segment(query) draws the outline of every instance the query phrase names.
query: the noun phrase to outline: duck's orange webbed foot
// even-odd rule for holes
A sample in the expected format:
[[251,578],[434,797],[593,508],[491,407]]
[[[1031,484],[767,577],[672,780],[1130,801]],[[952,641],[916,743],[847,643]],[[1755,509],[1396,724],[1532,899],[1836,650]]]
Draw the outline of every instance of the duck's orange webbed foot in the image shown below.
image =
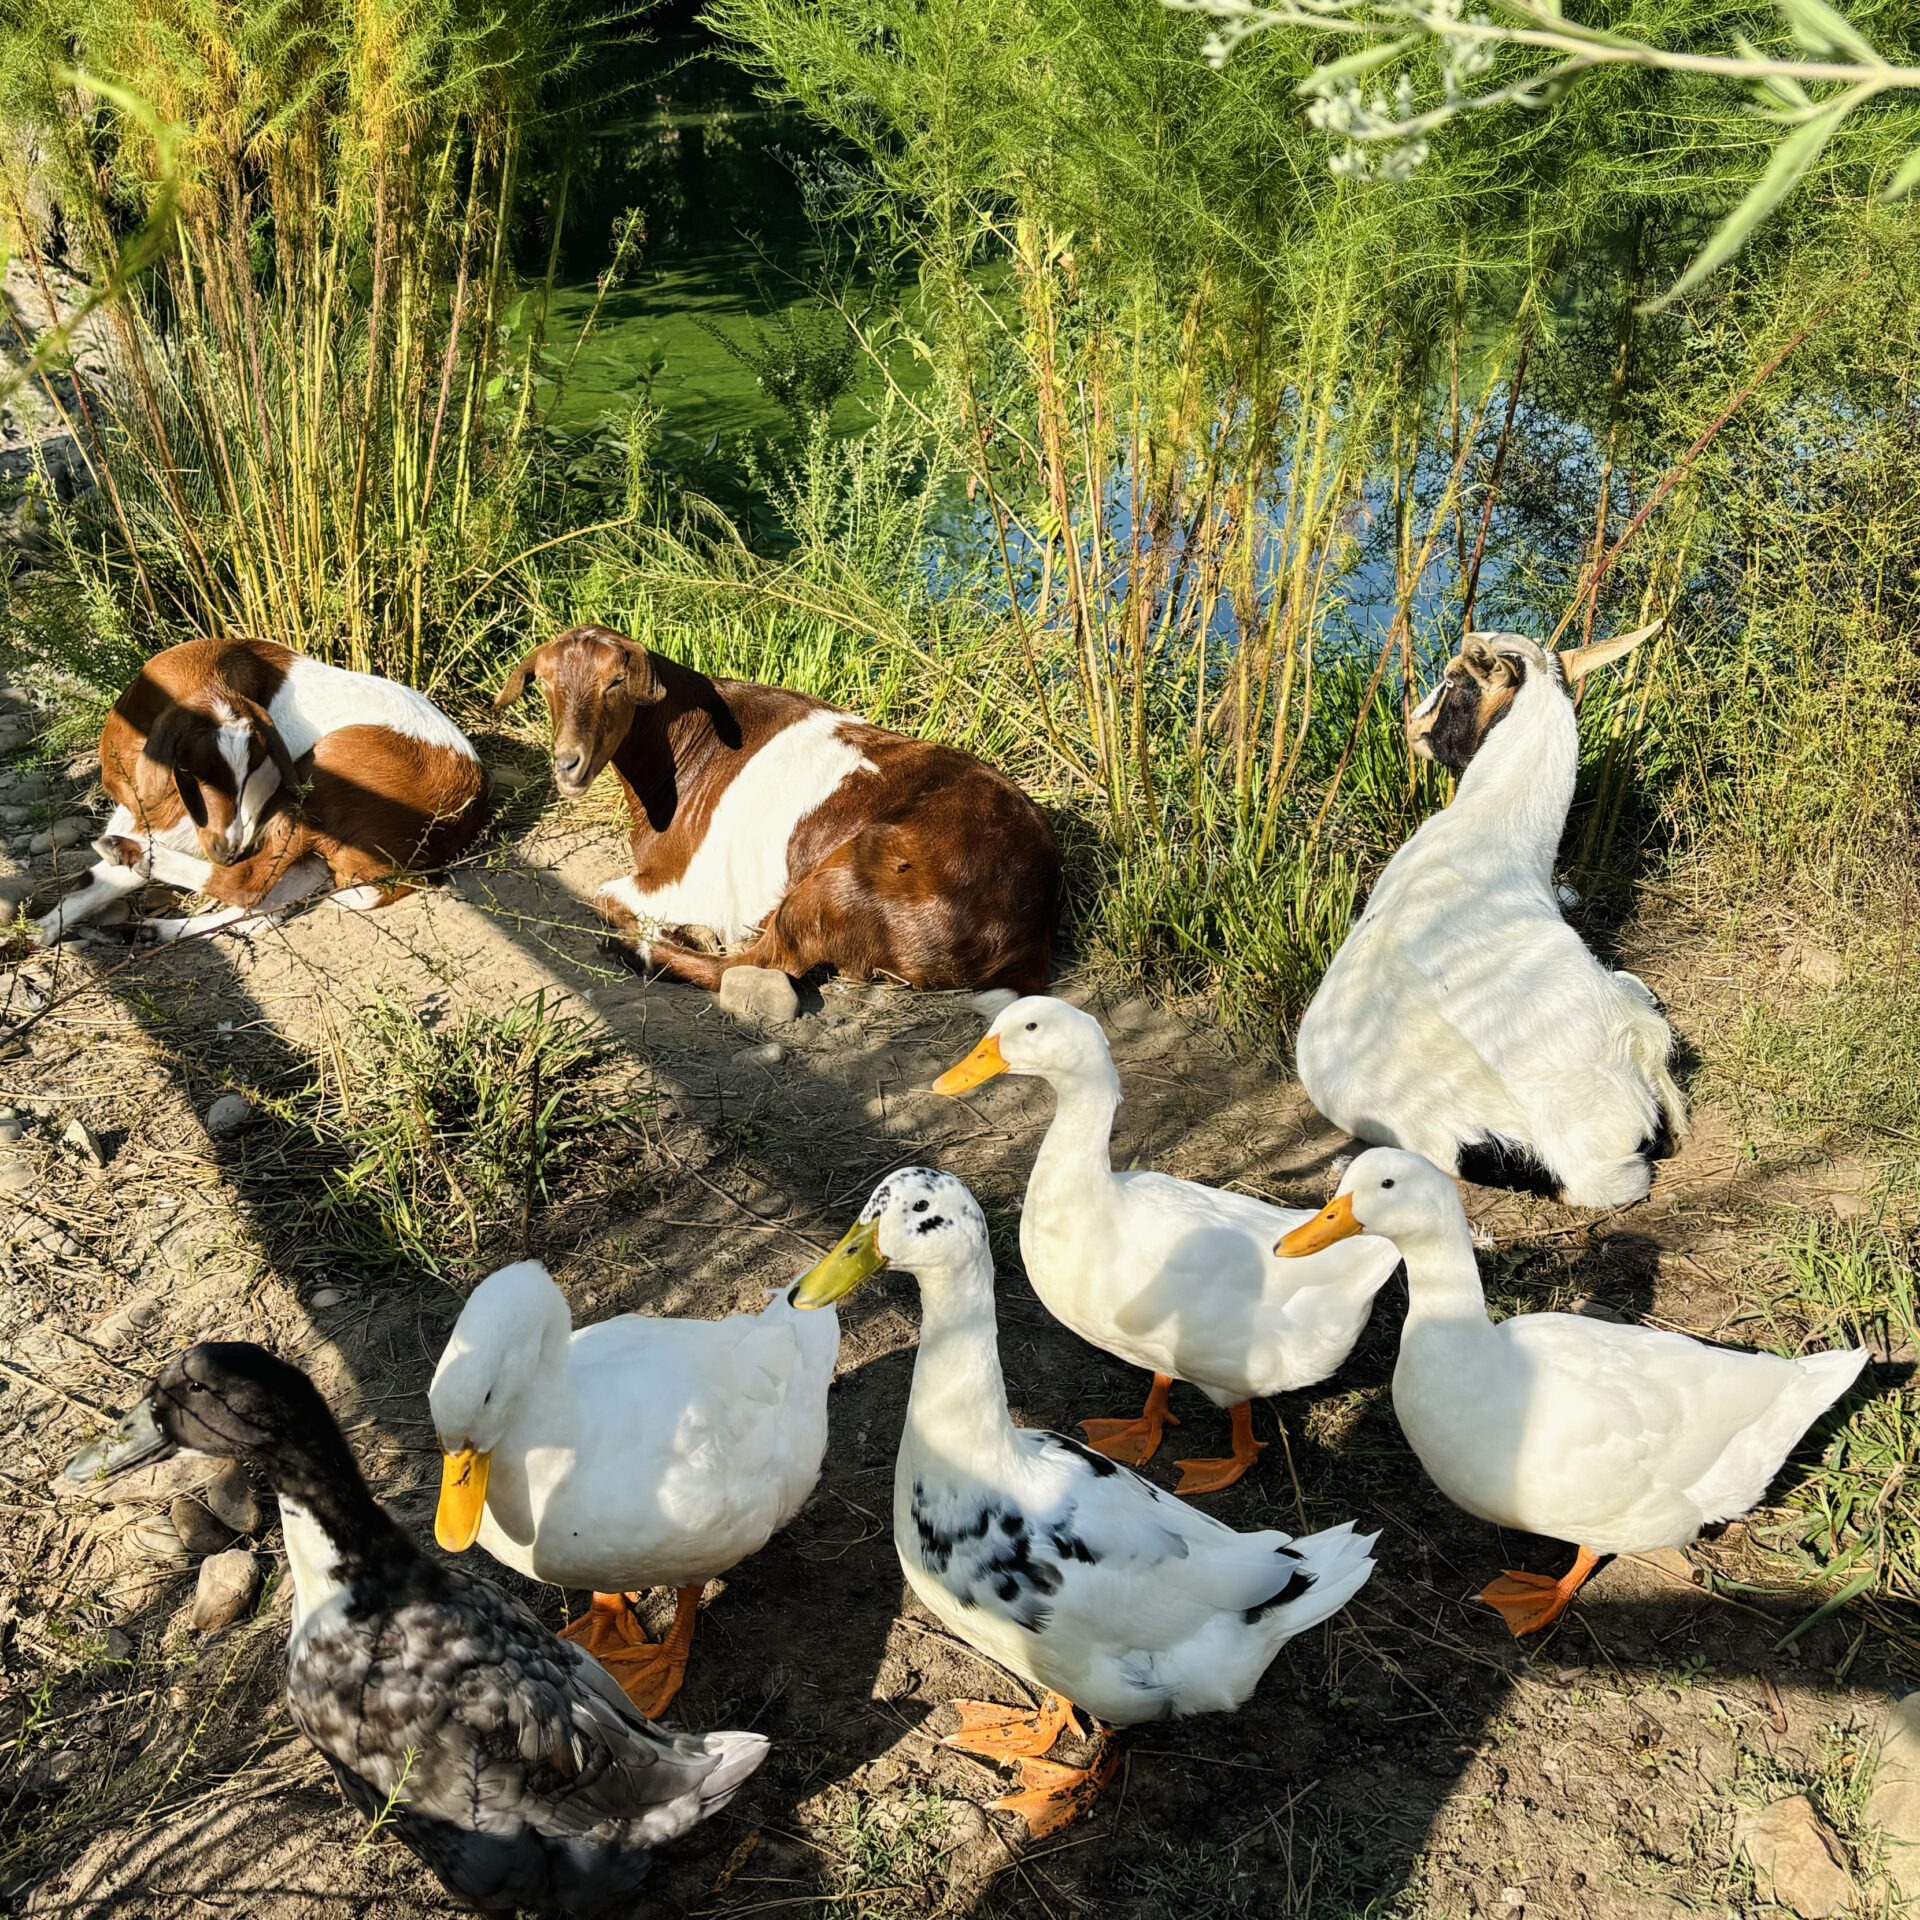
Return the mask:
[[1038,1711],[1023,1712],[997,1703],[966,1700],[953,1702],[961,1715],[960,1727],[943,1738],[944,1745],[981,1757],[1006,1760],[1043,1756],[1068,1730],[1078,1730],[1072,1706],[1049,1692]]
[[1232,1455],[1225,1459],[1180,1461],[1181,1477],[1174,1491],[1183,1496],[1216,1492],[1238,1482],[1257,1461],[1259,1453],[1267,1443],[1258,1441],[1253,1436],[1250,1404],[1242,1402],[1232,1409]]
[[606,1667],[641,1713],[651,1720],[663,1713],[682,1687],[691,1647],[701,1588],[691,1587],[678,1590],[675,1620],[664,1639],[658,1645],[648,1640],[632,1608],[639,1595],[595,1593],[589,1611],[563,1629],[561,1637],[572,1641]]
[[1090,1447],[1101,1455],[1129,1466],[1140,1466],[1151,1460],[1161,1443],[1164,1428],[1181,1424],[1166,1408],[1173,1377],[1157,1373],[1143,1410],[1136,1419],[1090,1419],[1079,1423]]
[[1023,1790],[995,1801],[996,1808],[1017,1813],[1025,1822],[1032,1837],[1039,1838],[1056,1832],[1088,1813],[1113,1777],[1118,1761],[1118,1748],[1108,1729],[1095,1725],[1096,1750],[1085,1767],[1074,1768],[1040,1758],[1024,1758],[1019,1763]]
[[1599,1563],[1600,1556],[1581,1546],[1571,1569],[1560,1578],[1520,1571],[1505,1571],[1482,1590],[1480,1598],[1496,1609],[1516,1637],[1542,1631],[1562,1617],[1576,1592]]

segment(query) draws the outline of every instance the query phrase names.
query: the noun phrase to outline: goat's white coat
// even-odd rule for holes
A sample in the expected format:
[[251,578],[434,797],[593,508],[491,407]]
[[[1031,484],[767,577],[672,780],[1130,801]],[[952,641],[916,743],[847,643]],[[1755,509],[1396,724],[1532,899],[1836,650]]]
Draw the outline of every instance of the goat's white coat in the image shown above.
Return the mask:
[[708,927],[730,944],[746,938],[777,908],[789,888],[789,849],[796,827],[857,772],[874,770],[857,746],[840,732],[856,718],[837,710],[815,710],[776,733],[742,764],[715,804],[705,833],[681,878],[666,885],[644,890],[631,875],[608,882],[598,892],[646,923]]
[[478,760],[478,754],[463,732],[423,694],[394,680],[339,668],[298,655],[288,665],[286,677],[267,710],[295,762],[304,756],[324,735],[352,726],[381,726],[397,734]]
[[1452,804],[1426,821],[1388,864],[1303,1018],[1296,1048],[1299,1077],[1316,1106],[1333,1122],[1370,1143],[1404,1147],[1456,1173],[1461,1147],[1490,1138],[1518,1145],[1554,1175],[1570,1205],[1619,1206],[1646,1195],[1652,1170],[1640,1150],[1665,1116],[1676,1134],[1685,1131],[1685,1105],[1667,1067],[1672,1035],[1647,988],[1633,976],[1603,967],[1561,915],[1551,873],[1574,789],[1579,743],[1573,705],[1543,649],[1534,649],[1522,686],[1465,768]]

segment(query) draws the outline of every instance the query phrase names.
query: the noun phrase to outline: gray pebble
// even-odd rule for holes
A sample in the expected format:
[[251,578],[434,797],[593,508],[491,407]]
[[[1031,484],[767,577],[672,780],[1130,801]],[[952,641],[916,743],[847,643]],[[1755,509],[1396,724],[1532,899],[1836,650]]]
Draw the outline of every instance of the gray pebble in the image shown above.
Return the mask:
[[183,1494],[175,1497],[169,1506],[169,1518],[175,1533],[191,1555],[201,1558],[218,1552],[231,1544],[232,1530],[223,1524],[202,1500],[191,1495]]
[[245,1535],[259,1534],[268,1522],[265,1504],[240,1463],[229,1460],[203,1491],[201,1497],[208,1509],[235,1533]]
[[230,1091],[216,1099],[209,1108],[205,1117],[205,1125],[209,1134],[217,1139],[235,1134],[250,1124],[254,1117],[254,1108],[245,1095]]
[[98,1136],[83,1122],[76,1117],[60,1136],[63,1145],[81,1154],[97,1167],[105,1167],[106,1156]]
[[57,821],[50,827],[34,834],[29,843],[29,852],[36,854],[42,854],[71,847],[90,836],[92,828],[89,821],[76,817],[68,817]]
[[216,1632],[238,1620],[251,1604],[259,1582],[260,1570],[257,1556],[243,1548],[233,1548],[211,1555],[201,1563],[190,1622],[197,1632]]
[[169,1518],[163,1515],[151,1515],[140,1520],[127,1530],[127,1540],[143,1558],[165,1564],[184,1564],[190,1556],[174,1529]]
[[786,1057],[786,1049],[776,1040],[738,1050],[732,1057],[736,1063],[769,1068],[780,1064]]
[[789,1022],[798,1015],[798,997],[791,978],[777,970],[742,965],[728,968],[722,975],[717,997],[722,1007],[736,1018],[769,1025]]
[[31,1193],[37,1184],[37,1174],[33,1161],[25,1155],[17,1152],[0,1154],[0,1193],[19,1197]]
[[310,1303],[313,1308],[322,1310],[338,1306],[347,1300],[349,1296],[342,1290],[330,1287],[319,1289],[312,1297]]

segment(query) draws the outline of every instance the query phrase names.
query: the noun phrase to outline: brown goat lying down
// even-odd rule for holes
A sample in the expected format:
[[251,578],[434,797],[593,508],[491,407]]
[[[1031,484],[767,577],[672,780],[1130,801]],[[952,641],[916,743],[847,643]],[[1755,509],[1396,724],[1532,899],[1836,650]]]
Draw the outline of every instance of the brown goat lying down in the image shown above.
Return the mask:
[[210,896],[222,907],[183,919],[145,922],[162,939],[202,933],[330,888],[338,905],[381,907],[412,889],[400,876],[442,864],[461,853],[484,824],[486,777],[474,749],[457,727],[422,695],[392,680],[341,670],[266,641],[200,639],[155,654],[116,703],[103,728],[99,748],[102,780],[114,805],[87,881],[37,924],[36,938],[51,945],[68,927],[118,903],[149,879]]
[[[712,991],[733,965],[751,964],[799,976],[824,967],[856,979],[890,977],[916,987],[1043,991],[1062,885],[1059,851],[1048,820],[1009,779],[966,752],[888,732],[803,694],[752,683],[707,677],[602,626],[576,627],[524,657],[503,686],[498,704],[509,705],[537,678],[554,721],[553,777],[562,794],[577,798],[610,760],[629,802],[634,872],[599,889],[595,910],[650,965]],[[707,928],[732,952],[699,951],[684,934]]]

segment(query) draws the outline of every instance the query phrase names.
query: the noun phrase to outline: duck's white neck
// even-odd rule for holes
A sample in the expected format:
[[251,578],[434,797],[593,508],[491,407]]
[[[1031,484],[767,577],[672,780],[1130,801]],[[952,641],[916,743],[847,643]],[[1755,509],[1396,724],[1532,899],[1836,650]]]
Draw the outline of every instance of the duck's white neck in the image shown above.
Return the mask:
[[1477,849],[1481,858],[1507,869],[1524,871],[1548,889],[1574,791],[1579,757],[1577,720],[1569,696],[1545,675],[1535,669],[1517,693],[1507,714],[1495,724],[1462,774],[1453,802],[1429,823],[1448,844],[1451,859],[1465,849]]
[[297,1641],[311,1618],[345,1587],[342,1553],[305,1505],[283,1494],[278,1499],[284,1545],[294,1585],[293,1615],[290,1637]]
[[1428,1321],[1471,1321],[1487,1324],[1485,1298],[1469,1227],[1463,1214],[1452,1221],[1434,1226],[1416,1236],[1402,1236],[1397,1242],[1407,1268],[1409,1299],[1407,1322],[1409,1328]]
[[1111,1136],[1113,1120],[1122,1096],[1118,1076],[1110,1058],[1104,1057],[1059,1077],[1049,1076],[1056,1098],[1056,1112],[1036,1157],[1029,1192],[1063,1188],[1084,1192],[1090,1184],[1111,1179]]
[[976,1472],[1016,1447],[1016,1430],[1008,1414],[1005,1383],[998,1350],[991,1261],[983,1256],[960,1268],[924,1270],[918,1277],[922,1301],[922,1323],[906,1419],[908,1437],[920,1447]]

